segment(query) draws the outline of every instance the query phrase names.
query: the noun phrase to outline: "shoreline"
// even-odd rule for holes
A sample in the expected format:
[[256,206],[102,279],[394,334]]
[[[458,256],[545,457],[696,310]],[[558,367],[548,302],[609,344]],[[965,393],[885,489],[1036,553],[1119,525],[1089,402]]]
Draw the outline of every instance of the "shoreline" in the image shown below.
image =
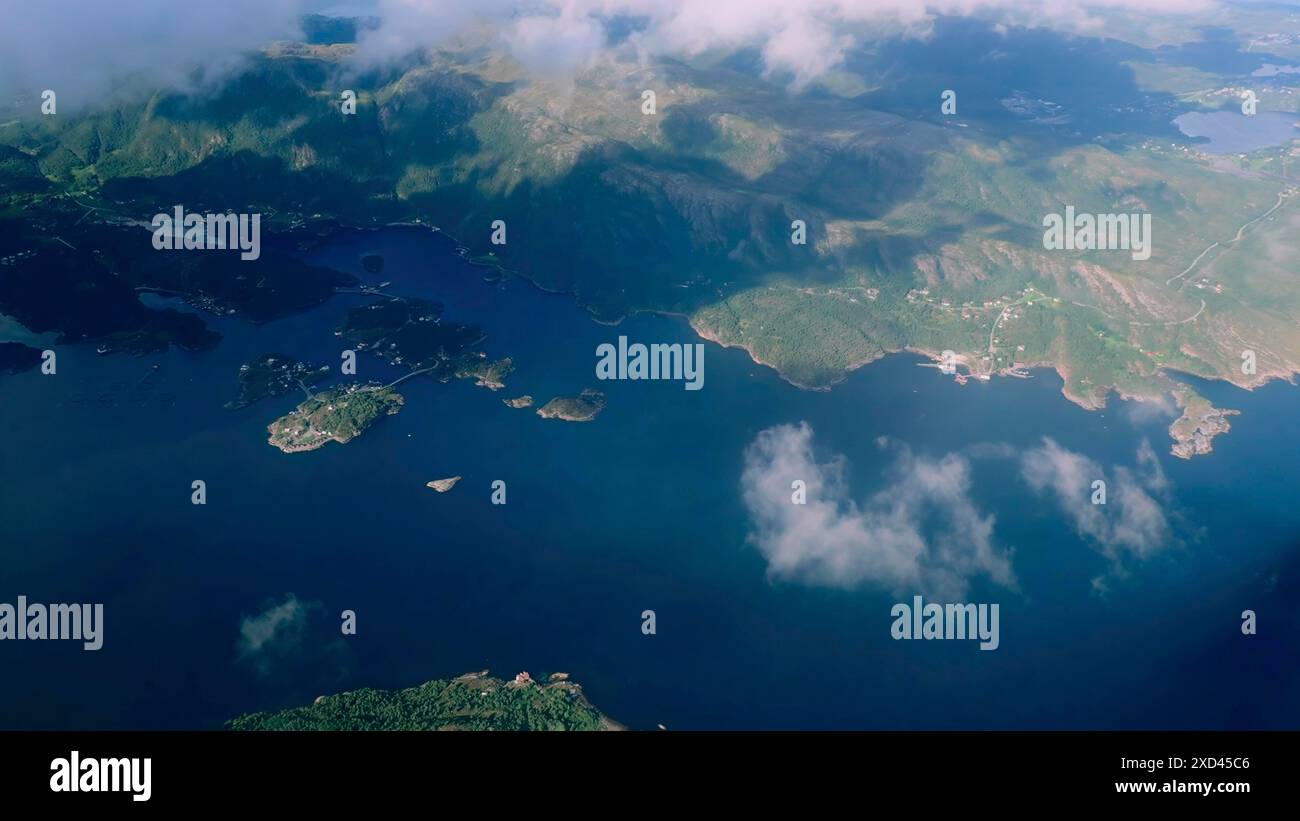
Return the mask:
[[[1088,412],[1104,411],[1109,406],[1112,395],[1125,402],[1156,402],[1167,399],[1173,401],[1176,410],[1167,429],[1171,443],[1168,454],[1183,460],[1213,453],[1213,439],[1232,430],[1227,418],[1243,414],[1240,410],[1216,407],[1208,398],[1200,397],[1209,409],[1198,418],[1190,417],[1198,408],[1179,399],[1186,391],[1200,396],[1188,382],[1181,380],[1177,376],[1193,377],[1216,383],[1222,383],[1250,393],[1277,380],[1297,386],[1296,374],[1275,373],[1259,374],[1248,384],[1227,377],[1193,374],[1174,369],[1158,368],[1154,376],[1167,382],[1167,386],[1155,388],[1151,393],[1135,393],[1113,385],[1098,399],[1075,394],[1069,388],[1070,370],[1062,363],[1039,361],[1023,363],[1022,371],[1051,370],[1062,379],[1061,395],[1069,402]],[[923,357],[937,363],[942,361],[942,355],[920,348],[907,347],[885,351],[881,355],[852,364],[838,377],[825,385],[811,386],[802,385],[784,374],[779,367],[762,360],[748,344],[723,342],[707,329],[698,326],[688,318],[688,323],[699,338],[726,348],[738,348],[744,351],[754,363],[771,369],[785,382],[798,389],[816,392],[828,392],[851,376],[853,372],[891,355],[911,354]],[[1004,368],[988,373],[990,383],[994,376],[1004,377],[1016,376],[1014,368]],[[1176,432],[1185,422],[1192,423],[1190,431],[1183,433]]]
[[[444,235],[453,244],[452,254],[472,266],[493,268],[505,276],[522,279],[543,294],[568,296],[596,324],[615,328],[631,315],[646,314],[683,319],[698,339],[726,348],[739,348],[756,365],[769,368],[784,382],[799,390],[822,393],[831,391],[858,370],[891,355],[913,354],[937,363],[942,361],[942,353],[924,348],[907,346],[896,349],[883,349],[880,354],[850,364],[831,380],[823,384],[805,384],[791,377],[778,366],[761,358],[749,343],[725,341],[709,329],[697,323],[691,314],[680,311],[653,309],[633,309],[616,318],[602,317],[573,290],[548,288],[526,273],[496,263],[488,265],[469,258],[469,248],[453,235],[430,223],[416,222],[391,223],[381,226],[355,226],[348,223],[335,221],[338,230],[323,238],[327,242],[339,231],[354,230],[373,232],[392,227],[425,229],[430,233]],[[1070,369],[1062,363],[1049,361],[1023,363],[1023,371],[1052,370],[1062,379],[1061,395],[1068,401],[1086,411],[1101,411],[1108,408],[1112,394],[1124,401],[1148,402],[1172,396],[1174,387],[1187,384],[1174,375],[1179,374],[1227,384],[1249,392],[1277,380],[1296,386],[1297,372],[1274,372],[1258,374],[1249,382],[1234,380],[1231,376],[1194,374],[1158,367],[1153,377],[1173,383],[1166,388],[1154,386],[1151,393],[1144,394],[1127,391],[1117,386],[1110,386],[1100,397],[1080,395],[1069,389]],[[1173,430],[1186,414],[1174,418],[1169,431],[1172,442],[1170,453],[1180,458],[1191,458],[1184,455],[1191,439],[1173,434]],[[1212,451],[1209,442],[1216,436],[1227,431],[1230,425],[1209,435],[1191,455],[1201,455]],[[1014,375],[1016,369],[1008,367],[989,372],[986,377]],[[967,364],[967,376],[976,376]],[[1225,415],[1237,415],[1236,411],[1227,411]]]

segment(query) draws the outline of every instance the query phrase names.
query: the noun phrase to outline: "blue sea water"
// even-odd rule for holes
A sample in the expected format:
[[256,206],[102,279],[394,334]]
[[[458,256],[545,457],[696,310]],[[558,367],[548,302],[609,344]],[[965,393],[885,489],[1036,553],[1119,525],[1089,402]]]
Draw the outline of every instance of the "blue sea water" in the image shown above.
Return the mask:
[[[70,642],[0,642],[0,727],[215,727],[239,713],[305,703],[322,693],[369,686],[394,688],[489,667],[496,674],[568,672],[606,713],[633,728],[976,728],[1295,727],[1300,724],[1300,610],[1300,391],[1280,383],[1250,393],[1215,383],[1197,385],[1220,405],[1243,410],[1209,456],[1185,462],[1168,456],[1167,420],[1116,403],[1105,412],[1087,412],[1065,401],[1054,373],[962,387],[908,356],[893,356],[858,370],[830,392],[798,391],[738,350],[706,345],[705,389],[691,393],[676,382],[595,382],[595,348],[621,334],[646,342],[699,341],[681,318],[643,315],[613,327],[593,323],[568,296],[547,294],[518,279],[495,285],[451,254],[446,239],[414,227],[342,234],[309,256],[404,293],[445,301],[449,319],[482,323],[492,356],[512,355],[518,367],[501,392],[419,378],[402,383],[406,407],[347,445],[287,456],[266,443],[265,425],[300,401],[289,395],[230,413],[239,365],[272,350],[335,366],[344,345],[332,332],[345,311],[368,298],[342,294],[316,310],[264,325],[217,317],[224,340],[213,351],[130,358],[62,345],[57,376],[29,373],[1,379],[0,600],[104,602],[105,648],[91,653]],[[925,456],[970,455],[975,504],[995,519],[994,540],[1013,551],[1016,590],[975,581],[968,600],[1001,603],[1001,647],[983,653],[971,642],[894,641],[890,636],[892,591],[831,589],[769,577],[765,559],[747,539],[751,522],[740,491],[745,448],[766,427],[800,421],[813,426],[819,452],[845,455],[852,494],[861,499],[883,488],[896,453],[876,445],[883,435]],[[980,443],[1031,449],[1046,435],[1107,467],[1132,466],[1143,439],[1151,441],[1171,484],[1179,540],[1117,576],[1107,558],[1019,478],[1015,457],[977,455]],[[591,424],[554,422],[502,404],[505,397],[573,395],[586,386],[605,390],[609,407]],[[263,652],[241,651],[241,623],[292,595],[310,615]],[[362,354],[359,378],[393,379],[402,370]],[[424,482],[458,473],[465,478],[451,493],[433,494]],[[386,257],[384,272],[366,276],[358,261],[371,251]],[[358,635],[339,635],[339,612],[356,611]],[[1258,611],[1259,635],[1242,636],[1240,613]],[[507,481],[508,504],[490,504],[490,483]],[[207,482],[207,505],[189,503],[194,479]],[[641,634],[641,612],[656,611],[657,634]]]

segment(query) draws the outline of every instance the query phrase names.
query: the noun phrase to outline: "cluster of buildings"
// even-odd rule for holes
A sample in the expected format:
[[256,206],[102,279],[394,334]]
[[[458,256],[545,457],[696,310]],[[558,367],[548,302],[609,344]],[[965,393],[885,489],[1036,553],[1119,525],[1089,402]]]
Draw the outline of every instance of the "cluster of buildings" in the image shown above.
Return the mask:
[[0,265],[5,266],[13,266],[21,261],[36,256],[36,250],[26,250],[8,256],[0,257]]
[[1222,294],[1224,289],[1222,283],[1215,283],[1211,286],[1210,280],[1206,277],[1202,277],[1193,282],[1194,287],[1203,290],[1211,287],[1215,294]]

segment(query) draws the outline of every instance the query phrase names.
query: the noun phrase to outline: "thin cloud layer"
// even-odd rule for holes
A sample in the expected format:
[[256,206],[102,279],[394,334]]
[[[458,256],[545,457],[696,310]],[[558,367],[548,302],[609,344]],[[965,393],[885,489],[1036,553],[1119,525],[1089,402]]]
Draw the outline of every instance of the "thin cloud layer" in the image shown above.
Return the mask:
[[[1054,499],[1080,536],[1092,542],[1121,569],[1124,557],[1144,560],[1176,542],[1169,514],[1168,481],[1150,444],[1144,440],[1138,452],[1136,468],[1116,467],[1109,478],[1098,463],[1082,454],[1063,448],[1051,438],[1043,438],[1043,446],[1024,452],[1021,462],[1021,474],[1033,489]],[[1106,505],[1092,504],[1093,481],[1107,481]]]
[[[916,593],[951,600],[961,599],[973,577],[982,576],[1009,588],[1016,584],[1009,553],[993,544],[994,517],[980,513],[970,497],[969,462],[954,454],[935,461],[901,450],[884,488],[860,504],[852,498],[844,476],[845,460],[841,455],[819,463],[813,452],[813,429],[806,424],[783,425],[763,430],[746,450],[742,482],[743,496],[752,518],[751,542],[767,558],[772,578],[840,588],[879,587],[900,595]],[[792,502],[792,483],[798,479],[806,484],[806,504]]]
[[439,0],[379,0],[377,13],[384,23],[361,39],[362,60],[393,58],[419,48],[437,47],[472,28],[493,29],[517,58],[534,69],[580,68],[593,62],[607,43],[604,20],[635,21],[626,43],[644,59],[659,57],[690,57],[712,50],[759,49],[767,71],[789,77],[792,85],[801,86],[841,63],[850,48],[879,27],[924,34],[935,14],[980,15],[1024,25],[1049,25],[1082,32],[1096,27],[1098,20],[1087,10],[1120,7],[1149,12],[1200,12],[1215,5],[1211,0],[975,0],[528,0],[484,0],[475,4]]
[[363,13],[380,17],[379,28],[362,33],[356,57],[357,66],[381,64],[423,49],[441,47],[467,35],[490,38],[536,72],[572,72],[591,65],[610,44],[607,22],[630,22],[631,33],[620,41],[642,59],[694,56],[711,50],[754,48],[761,53],[766,70],[799,87],[839,64],[854,45],[882,31],[907,31],[923,36],[935,14],[977,14],[992,20],[1086,31],[1096,27],[1095,9],[1125,7],[1144,12],[1200,12],[1216,5],[1215,0],[933,0],[379,0],[354,10],[321,0],[226,0],[193,13],[167,0],[125,0],[113,3],[43,0],[8,16],[0,31],[0,94],[34,93],[53,88],[68,111],[91,107],[132,90],[174,89],[189,92],[212,88],[243,65],[246,54],[274,40],[299,37],[301,14],[317,11]]
[[1135,425],[1143,425],[1157,420],[1174,418],[1178,415],[1178,411],[1172,399],[1167,395],[1161,395],[1124,403],[1122,407],[1125,417]]
[[296,654],[301,647],[306,631],[310,607],[291,594],[281,602],[269,605],[260,613],[244,618],[241,623],[237,650],[239,659],[250,664],[262,675],[268,675],[271,671],[275,660]]
[[302,600],[291,593],[278,600],[268,601],[260,612],[242,619],[236,644],[237,661],[252,670],[264,684],[283,682],[323,687],[345,678],[352,668],[352,655],[336,624],[332,622],[322,603]]
[[[778,426],[762,431],[745,451],[741,490],[752,521],[749,540],[767,560],[771,578],[839,588],[878,587],[900,595],[918,592],[937,598],[959,600],[974,579],[980,576],[1012,589],[1018,587],[1009,550],[998,547],[994,533],[995,517],[980,511],[971,497],[970,459],[1011,459],[1030,490],[1054,502],[1066,524],[1112,562],[1109,573],[1092,581],[1102,591],[1108,578],[1127,575],[1126,564],[1144,561],[1182,542],[1180,518],[1172,499],[1171,486],[1150,443],[1143,440],[1132,466],[1114,466],[1108,473],[1098,463],[1045,437],[1040,446],[1020,452],[1005,444],[984,443],[938,459],[923,458],[882,438],[878,445],[895,449],[898,458],[885,477],[885,487],[859,503],[853,496],[845,477],[846,461],[840,454],[818,462],[812,428],[806,424]],[[1093,504],[1094,481],[1106,481],[1106,504]],[[805,482],[805,504],[794,503],[794,481]]]
[[56,91],[60,113],[94,106],[135,89],[198,90],[220,82],[243,65],[246,53],[273,40],[301,37],[300,18],[305,6],[301,0],[226,0],[194,9],[166,0],[127,0],[109,3],[79,0],[40,0],[9,11],[0,27],[0,93],[37,95],[46,88]]

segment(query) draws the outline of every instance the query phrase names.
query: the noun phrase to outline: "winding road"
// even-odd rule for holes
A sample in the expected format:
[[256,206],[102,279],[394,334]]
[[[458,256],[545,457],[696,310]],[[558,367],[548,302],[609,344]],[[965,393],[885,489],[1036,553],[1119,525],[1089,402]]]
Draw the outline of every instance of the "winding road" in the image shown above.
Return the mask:
[[[1245,230],[1252,225],[1265,219],[1278,209],[1293,193],[1292,189],[1287,188],[1279,192],[1276,203],[1265,213],[1245,223],[1238,229],[1234,238],[1222,243],[1226,245],[1236,243],[1243,238]],[[1202,251],[1184,271],[1166,280],[1166,285],[1170,285],[1175,281],[1187,275],[1210,251],[1219,246],[1220,242],[1216,241]]]

